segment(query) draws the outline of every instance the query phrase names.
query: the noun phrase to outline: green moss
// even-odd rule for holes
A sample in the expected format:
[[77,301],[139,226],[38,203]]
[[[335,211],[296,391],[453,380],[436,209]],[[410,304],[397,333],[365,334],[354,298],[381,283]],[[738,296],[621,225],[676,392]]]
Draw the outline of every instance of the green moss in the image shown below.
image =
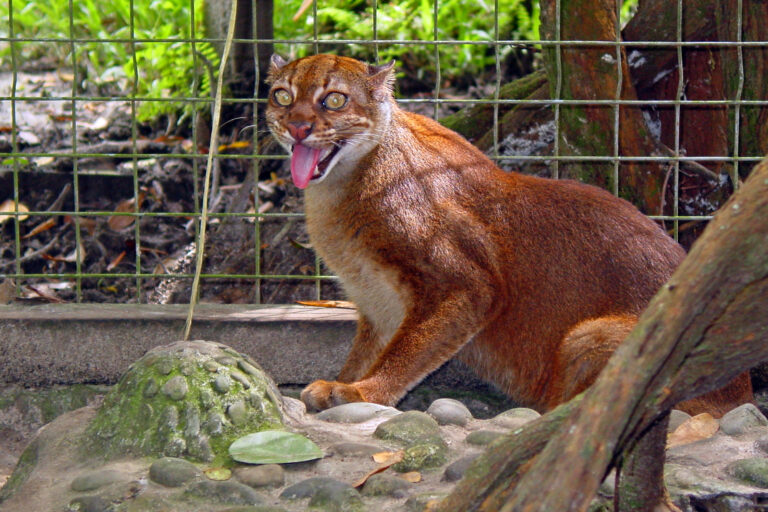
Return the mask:
[[37,463],[39,445],[39,441],[36,439],[27,446],[27,447],[22,453],[12,474],[6,483],[0,490],[0,504],[14,494],[14,493],[27,479]]
[[[82,448],[90,454],[96,453],[106,458],[128,454],[157,456],[167,455],[220,464],[230,463],[228,448],[232,441],[246,434],[263,430],[284,428],[280,408],[280,399],[273,382],[257,368],[257,364],[230,350],[224,350],[222,345],[203,342],[175,343],[152,352],[131,366],[105,400],[86,432]],[[217,378],[227,380],[227,387],[217,384]]]
[[446,463],[447,457],[447,446],[441,439],[437,442],[418,444],[411,446],[406,449],[402,460],[394,465],[393,469],[398,472],[407,472],[439,467]]
[[[494,105],[486,103],[465,108],[454,114],[439,119],[442,125],[455,131],[471,141],[478,139],[491,129],[494,117]],[[499,99],[510,100],[527,98],[547,82],[546,73],[541,69],[504,85],[499,89]],[[513,107],[500,105],[500,115]],[[494,99],[492,96],[484,99]]]

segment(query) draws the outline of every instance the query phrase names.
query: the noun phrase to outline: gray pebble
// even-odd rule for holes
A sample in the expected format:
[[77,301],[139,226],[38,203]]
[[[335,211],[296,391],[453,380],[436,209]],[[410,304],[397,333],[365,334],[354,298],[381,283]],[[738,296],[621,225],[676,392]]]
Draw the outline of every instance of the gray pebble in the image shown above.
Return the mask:
[[459,459],[447,466],[443,474],[442,480],[449,482],[456,482],[462,478],[469,467],[480,454],[480,453],[470,454]]
[[232,480],[224,481],[201,480],[188,486],[185,492],[190,495],[211,499],[223,504],[248,505],[256,505],[263,504],[264,500],[261,496],[248,486]]
[[247,420],[248,416],[248,411],[244,400],[241,399],[234,402],[227,407],[226,414],[231,420],[234,425],[240,425],[244,424]]
[[114,470],[94,470],[78,476],[72,482],[70,487],[73,491],[80,492],[85,492],[97,489],[106,485],[116,482],[130,480],[130,476],[122,472]]
[[670,410],[670,416],[668,428],[668,432],[672,432],[677,429],[680,425],[686,421],[691,418],[691,415],[676,409]]
[[150,467],[149,472],[149,478],[156,483],[168,487],[178,487],[195,478],[203,474],[195,465],[183,459],[168,457],[155,460]]
[[170,457],[179,457],[185,452],[186,448],[186,440],[178,436],[174,436],[169,438],[164,447],[163,451],[163,455]]
[[392,466],[395,471],[405,473],[403,472],[418,471],[425,469],[436,468],[446,463],[447,455],[447,446],[443,440],[437,440],[437,442],[426,442],[409,446],[404,451],[403,459]]
[[337,423],[360,423],[374,418],[383,417],[391,417],[400,414],[397,409],[373,403],[361,402],[344,404],[321,411],[316,417],[320,420]]
[[180,375],[178,375],[168,380],[161,388],[162,393],[173,400],[181,400],[186,396],[188,389],[186,378]]
[[277,464],[268,464],[264,465],[241,467],[235,469],[234,474],[238,481],[253,488],[266,487],[278,487],[284,485],[285,481],[285,473],[282,467]]
[[725,414],[720,420],[720,428],[725,434],[732,435],[737,435],[742,434],[756,427],[768,426],[768,420],[754,404],[748,403],[736,408]]
[[159,386],[156,380],[152,378],[148,378],[145,384],[143,391],[143,396],[146,398],[150,398],[156,395],[159,390]]
[[472,445],[481,446],[487,445],[491,443],[497,439],[503,436],[504,434],[500,432],[487,430],[480,430],[469,433],[465,438],[465,442]]
[[343,488],[337,487],[320,487],[311,498],[308,504],[308,509],[318,509],[322,511],[333,512],[364,512],[365,508],[362,500],[358,491],[349,486]]
[[214,404],[214,395],[210,390],[206,389],[202,389],[199,393],[199,398],[201,406],[205,409],[210,409]]
[[376,429],[373,436],[380,439],[397,441],[407,445],[432,441],[440,438],[440,429],[438,423],[430,416],[425,413],[417,411],[407,411],[380,424]]
[[329,448],[327,453],[342,456],[365,456],[363,457],[371,456],[376,453],[383,451],[382,447],[375,445],[361,443],[347,442],[343,442],[332,445]]
[[280,499],[287,499],[291,500],[307,498],[311,498],[317,493],[319,489],[353,489],[350,485],[329,477],[313,477],[299,482],[286,488],[280,495]]
[[223,394],[228,392],[232,384],[231,379],[226,375],[220,374],[216,376],[213,382],[213,388],[218,392]]
[[406,496],[406,491],[412,486],[408,482],[401,478],[383,473],[372,475],[367,481],[361,491],[362,496],[388,496],[396,498],[402,498]]
[[200,430],[200,417],[198,408],[191,404],[188,404],[183,413],[185,422],[184,433],[185,437],[189,438],[193,438],[199,434]]
[[203,425],[203,429],[208,433],[213,436],[220,435],[223,431],[223,418],[217,413],[211,413],[206,420]]
[[112,504],[100,496],[82,496],[71,501],[69,505],[69,510],[76,510],[80,512],[108,512],[112,510]]
[[174,367],[174,361],[171,357],[167,356],[162,356],[158,358],[155,364],[155,367],[158,372],[163,375],[168,375],[173,371]]
[[178,410],[175,406],[171,405],[166,405],[161,412],[159,422],[159,426],[161,430],[170,432],[175,431],[178,425],[179,415]]
[[245,375],[237,371],[232,371],[230,375],[233,379],[241,384],[244,389],[248,389],[251,387],[251,383]]
[[243,360],[239,360],[238,365],[243,371],[253,376],[257,376],[261,374],[260,370],[253,365]]
[[516,429],[540,417],[540,413],[532,409],[526,408],[514,408],[499,414],[490,420],[493,423],[499,426],[509,429]]
[[731,463],[727,466],[726,471],[736,478],[752,485],[763,488],[768,488],[768,459],[760,457],[758,458],[751,458],[738,460]]
[[193,375],[197,368],[195,362],[188,360],[183,360],[180,365],[180,371],[182,375],[189,376]]
[[242,506],[230,507],[223,510],[220,512],[288,512],[284,508],[275,506],[267,505],[251,505],[249,506]]
[[448,495],[444,493],[420,493],[422,494],[412,495],[405,503],[405,510],[408,512],[421,512],[426,511],[429,503],[438,502]]
[[756,448],[767,454],[768,454],[768,435],[763,435],[762,437],[758,438],[755,442],[755,444]]
[[435,418],[439,425],[457,425],[462,426],[466,425],[469,420],[472,419],[472,415],[468,408],[462,403],[457,400],[446,398],[442,398],[434,401],[425,412]]

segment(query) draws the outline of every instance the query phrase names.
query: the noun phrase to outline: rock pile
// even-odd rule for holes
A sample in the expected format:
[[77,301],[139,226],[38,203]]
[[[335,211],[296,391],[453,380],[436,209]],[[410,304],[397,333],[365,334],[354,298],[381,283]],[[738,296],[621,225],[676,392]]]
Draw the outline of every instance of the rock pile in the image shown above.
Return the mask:
[[[315,510],[328,511],[421,511],[448,494],[474,461],[497,437],[508,435],[540,415],[531,409],[515,408],[488,419],[475,419],[462,403],[451,399],[435,400],[425,412],[400,410],[371,404],[348,404],[313,415],[307,414],[301,401],[277,395],[269,380],[261,380],[256,364],[215,343],[176,344],[149,354],[124,377],[99,410],[91,405],[63,415],[42,429],[24,453],[15,472],[0,493],[2,511],[59,510],[94,512],[181,510],[188,511],[266,512]],[[758,509],[768,501],[768,421],[753,405],[744,405],[718,420],[674,412],[665,478],[674,501],[684,510],[748,511]],[[300,463],[252,465],[239,464],[228,458],[224,444],[210,441],[216,436],[237,436],[256,428],[285,429],[303,434],[322,448],[323,458]],[[610,502],[613,483],[606,481],[594,510]],[[212,414],[218,414],[221,429],[206,427]],[[202,446],[194,436],[208,440],[209,451],[189,448]],[[163,412],[172,405],[178,414]],[[149,419],[156,424],[154,434]]]

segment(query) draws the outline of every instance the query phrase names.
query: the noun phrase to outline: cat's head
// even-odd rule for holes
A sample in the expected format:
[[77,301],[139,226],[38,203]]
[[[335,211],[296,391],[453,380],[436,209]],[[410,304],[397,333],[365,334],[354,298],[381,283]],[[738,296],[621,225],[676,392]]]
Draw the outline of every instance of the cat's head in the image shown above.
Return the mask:
[[268,81],[271,85],[266,113],[267,124],[278,142],[291,153],[291,171],[294,184],[301,189],[312,183],[318,183],[325,179],[335,168],[349,170],[377,144],[389,121],[394,103],[392,99],[393,62],[383,66],[373,66],[350,58],[322,54],[299,59],[288,63],[276,54],[272,56]]

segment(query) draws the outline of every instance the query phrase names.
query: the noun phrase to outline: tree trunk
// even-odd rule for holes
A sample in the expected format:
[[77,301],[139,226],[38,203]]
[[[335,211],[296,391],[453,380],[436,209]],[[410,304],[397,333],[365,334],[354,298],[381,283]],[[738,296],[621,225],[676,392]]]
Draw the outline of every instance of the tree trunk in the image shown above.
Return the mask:
[[[614,43],[616,39],[615,1],[588,2],[581,0],[561,3],[561,34],[555,34],[555,2],[542,3],[542,32],[547,39],[607,41],[605,46],[561,46],[561,99],[638,100],[649,102],[642,109],[637,106],[622,106],[619,110],[619,155],[626,157],[661,154],[673,156],[676,147],[680,155],[710,157],[698,163],[682,161],[679,190],[685,190],[686,214],[708,215],[723,203],[733,188],[717,176],[724,173],[744,178],[755,162],[739,162],[737,170],[727,157],[761,157],[768,153],[768,104],[720,104],[680,105],[678,121],[675,105],[653,105],[658,100],[763,101],[768,97],[768,46],[714,46],[715,41],[768,41],[768,3],[760,0],[742,0],[744,10],[739,16],[737,0],[682,0],[681,40],[709,43],[701,46],[681,46],[680,55],[683,65],[683,83],[681,88],[677,50],[678,3],[665,0],[644,0],[621,34],[623,41],[669,41],[669,46],[627,45],[618,58]],[[560,164],[561,174],[614,190],[618,187],[619,193],[649,214],[672,213],[673,190],[662,191],[671,161],[654,163],[628,162],[619,167],[619,183],[614,183],[613,162],[586,161]],[[560,106],[560,155],[615,157],[615,106]],[[553,112],[538,105],[501,106],[499,141],[508,136],[523,140],[537,126],[553,121]],[[466,136],[487,153],[493,148],[492,107],[486,106],[468,108],[444,120],[445,124]],[[499,96],[510,99],[545,99],[555,97],[558,76],[555,45],[544,48],[548,79],[533,90],[517,89],[529,95]],[[539,156],[551,155],[552,145],[539,144]],[[527,165],[517,163],[505,167],[528,172]],[[531,83],[536,74],[512,82],[516,84]],[[649,134],[648,121],[659,128]],[[736,140],[736,115],[738,110],[738,144]],[[533,166],[532,172],[542,173],[540,166]],[[618,78],[620,70],[622,78],[620,92]]]
[[[589,156],[650,156],[657,154],[657,147],[648,130],[641,109],[635,106],[591,105],[562,105],[560,109],[560,150],[562,155]],[[562,46],[546,46],[544,53],[552,98],[556,98],[559,89],[559,99],[572,100],[637,100],[637,95],[631,80],[624,49],[614,45],[592,46],[566,44]],[[658,163],[627,161],[620,165],[617,184],[613,162],[595,161],[565,162],[561,166],[565,175],[618,192],[646,212],[659,212],[664,176]],[[614,43],[620,41],[615,0],[580,0],[560,3],[561,13],[556,13],[556,2],[542,3],[541,15],[543,39],[557,41],[603,41]],[[556,28],[556,19],[560,16],[560,34]],[[558,69],[558,50],[560,56]]]
[[[768,360],[768,255],[768,160],[764,160],[718,213],[665,287],[656,295],[625,342],[620,345],[594,385],[578,398],[553,410],[518,433],[498,441],[473,466],[438,510],[446,511],[503,510],[586,510],[604,476],[627,450],[677,403],[720,387],[760,361]],[[653,510],[654,503],[645,503],[645,510]]]

